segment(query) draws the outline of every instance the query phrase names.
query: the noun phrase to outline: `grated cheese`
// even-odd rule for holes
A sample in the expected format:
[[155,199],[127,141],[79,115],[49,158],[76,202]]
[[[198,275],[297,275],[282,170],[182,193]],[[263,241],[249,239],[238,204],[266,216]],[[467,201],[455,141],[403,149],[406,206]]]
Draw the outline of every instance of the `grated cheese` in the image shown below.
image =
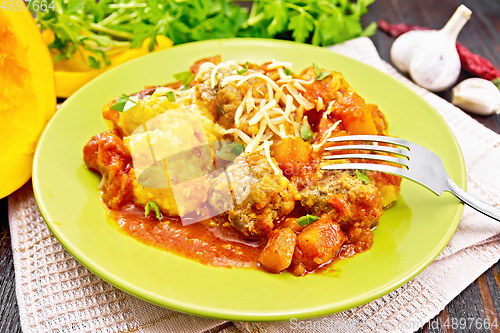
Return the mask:
[[274,170],[275,174],[277,175],[281,173],[277,166],[274,164],[271,158],[270,153],[270,147],[272,144],[272,142],[267,140],[265,140],[263,145],[264,147],[264,149],[265,155],[270,165]]
[[242,131],[238,129],[230,129],[228,130],[224,130],[223,133],[226,134],[226,133],[235,134],[241,138],[246,144],[249,144],[252,140],[249,136]]
[[283,85],[289,90],[290,94],[294,97],[297,102],[307,110],[313,109],[314,105],[306,99],[298,92],[296,88],[289,84]]
[[306,92],[306,90],[299,82],[295,81],[294,81],[292,85],[298,90],[305,92]]
[[246,94],[243,100],[240,104],[235,112],[235,114],[234,118],[236,127],[240,128],[240,119],[243,113],[244,107],[245,109],[247,95]]
[[338,126],[341,121],[342,120],[339,120],[330,127],[325,134],[323,139],[322,140],[319,144],[313,144],[312,146],[314,151],[318,151],[327,141],[327,140],[331,135],[334,129]]
[[272,100],[264,106],[263,107],[261,106],[258,112],[250,119],[249,124],[251,126],[258,123],[264,116],[264,115],[266,112],[268,110],[276,106],[276,100]]
[[246,154],[247,153],[250,153],[254,151],[258,144],[260,143],[261,139],[266,127],[265,121],[263,120],[261,120],[259,130],[257,134],[248,144],[245,149]]
[[293,67],[293,63],[289,62],[281,61],[277,61],[274,59],[273,59],[271,64],[267,65],[267,69],[270,70],[275,69],[279,67]]

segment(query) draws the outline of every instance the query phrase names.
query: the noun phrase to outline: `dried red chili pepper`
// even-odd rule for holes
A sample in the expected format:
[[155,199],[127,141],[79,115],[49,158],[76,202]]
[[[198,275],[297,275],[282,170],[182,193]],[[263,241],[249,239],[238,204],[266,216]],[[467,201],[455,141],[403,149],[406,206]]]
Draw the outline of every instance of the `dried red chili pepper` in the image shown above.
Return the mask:
[[[477,54],[473,53],[461,44],[457,42],[456,45],[460,59],[462,68],[473,75],[484,79],[491,80],[500,77],[500,71],[494,67],[491,62]],[[398,24],[390,24],[383,20],[379,20],[378,25],[379,29],[384,32],[393,37],[397,37],[406,32],[414,30],[429,30],[429,28],[417,26],[418,25],[410,25],[402,23]]]

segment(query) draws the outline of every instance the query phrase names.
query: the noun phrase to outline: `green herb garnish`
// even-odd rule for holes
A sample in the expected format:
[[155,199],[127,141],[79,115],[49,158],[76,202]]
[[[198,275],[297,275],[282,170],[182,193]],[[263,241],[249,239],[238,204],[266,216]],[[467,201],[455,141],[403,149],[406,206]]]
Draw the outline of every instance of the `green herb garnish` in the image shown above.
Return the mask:
[[228,144],[229,145],[223,147],[216,152],[219,157],[224,160],[228,161],[232,161],[244,151],[244,145],[240,143],[236,142],[232,142],[234,143]]
[[190,84],[194,77],[193,73],[190,71],[185,71],[183,72],[177,73],[172,76],[177,80],[181,82],[184,87],[189,87]]
[[368,176],[364,170],[356,170],[356,175],[358,179],[367,184],[370,182],[369,178]]
[[99,69],[100,67],[100,63],[101,63],[100,61],[95,59],[94,57],[90,56],[88,57],[89,65],[90,67],[95,69]]
[[169,101],[171,102],[175,102],[176,100],[175,95],[173,91],[168,91],[165,96],[166,96]]
[[249,62],[247,61],[244,66],[243,69],[242,69],[236,72],[240,75],[243,74],[248,71],[249,66]]
[[289,76],[293,75],[292,74],[291,70],[287,68],[285,68],[284,71],[285,74]]
[[320,68],[315,64],[313,62],[313,67],[315,71],[316,76],[316,80],[320,81],[324,79],[333,73],[331,72],[322,72]]
[[123,93],[111,107],[114,110],[122,112],[126,112],[129,109],[137,104],[137,102],[131,99],[129,95],[124,94]]
[[145,216],[147,217],[149,214],[151,210],[152,207],[154,211],[155,211],[157,219],[161,221],[162,217],[162,215],[158,206],[156,202],[152,201],[150,201],[146,204],[145,209]]
[[308,214],[306,215],[301,217],[296,220],[297,223],[302,227],[312,223],[318,220],[320,218],[313,215]]
[[[121,49],[125,50],[141,46],[146,38],[150,39],[148,47],[151,51],[156,43],[156,37],[160,35],[170,38],[175,45],[194,41],[236,37],[281,38],[323,46],[339,43],[356,37],[373,35],[377,25],[373,23],[363,30],[360,20],[374,0],[312,0],[308,1],[286,0],[260,0],[252,1],[250,11],[231,0],[204,1],[198,0],[166,1],[150,0],[136,0],[132,1],[114,0],[99,1],[93,0],[53,0],[48,11],[42,6],[28,6],[40,29],[54,32],[54,41],[48,45],[54,61],[73,59],[80,62],[83,57],[86,65],[103,66],[110,63],[108,49]],[[82,56],[90,54],[95,60]]]
[[306,125],[302,125],[300,129],[300,133],[302,138],[306,141],[311,138],[313,137],[313,133],[310,128],[310,127]]

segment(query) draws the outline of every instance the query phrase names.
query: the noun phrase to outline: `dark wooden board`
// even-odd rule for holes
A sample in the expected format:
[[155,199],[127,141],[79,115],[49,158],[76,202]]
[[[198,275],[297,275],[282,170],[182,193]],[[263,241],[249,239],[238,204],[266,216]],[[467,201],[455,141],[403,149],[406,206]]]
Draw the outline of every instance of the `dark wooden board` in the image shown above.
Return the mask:
[[[500,0],[376,0],[362,20],[365,26],[371,22],[383,19],[391,23],[404,23],[421,25],[436,29],[441,28],[451,16],[457,7],[462,3],[473,11],[472,20],[467,23],[458,40],[472,51],[489,59],[496,67],[500,69]],[[500,325],[498,315],[500,311],[500,264],[497,263],[474,282],[452,301],[442,312],[423,327],[419,332],[500,332]],[[18,309],[15,293],[14,269],[8,221],[7,198],[0,199],[0,333],[21,333]],[[489,320],[492,324],[496,319],[499,326],[488,329],[477,329],[475,327],[463,329],[453,329],[452,320],[456,320],[472,318],[476,320]],[[390,62],[389,52],[394,39],[381,32],[377,32],[372,38],[383,60]],[[500,114],[486,117],[472,116],[477,120],[496,132],[500,134]],[[449,90],[438,95],[449,100]],[[462,78],[468,77],[467,73],[463,73]]]

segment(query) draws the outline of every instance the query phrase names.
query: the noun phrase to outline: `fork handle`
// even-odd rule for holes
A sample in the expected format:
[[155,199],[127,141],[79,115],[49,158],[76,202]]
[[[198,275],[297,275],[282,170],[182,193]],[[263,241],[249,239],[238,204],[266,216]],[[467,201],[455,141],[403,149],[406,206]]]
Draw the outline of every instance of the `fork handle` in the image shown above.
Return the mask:
[[484,214],[500,222],[500,209],[475,198],[462,189],[450,178],[447,183],[450,192],[451,192],[458,198],[471,207]]

